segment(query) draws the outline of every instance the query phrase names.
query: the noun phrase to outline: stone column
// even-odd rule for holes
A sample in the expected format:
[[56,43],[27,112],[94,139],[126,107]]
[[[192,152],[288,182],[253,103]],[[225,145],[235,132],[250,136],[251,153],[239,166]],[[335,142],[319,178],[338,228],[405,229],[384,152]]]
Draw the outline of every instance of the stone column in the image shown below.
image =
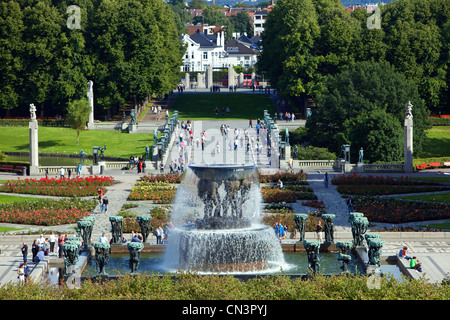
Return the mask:
[[238,87],[242,88],[243,86],[244,88],[244,75],[241,71],[241,73],[239,73],[238,83]]
[[186,71],[185,78],[185,89],[190,89],[190,74],[187,72]]
[[210,89],[213,85],[213,69],[211,65],[207,67],[206,82],[206,88]]
[[93,85],[93,81],[91,80],[88,81],[87,92],[87,98],[91,107],[91,110],[89,114],[88,127],[88,129],[93,129],[94,127],[94,104]]
[[38,139],[38,123],[36,117],[36,108],[33,103],[30,106],[30,110],[29,133],[30,156],[30,170],[29,175],[39,175],[39,162]]
[[228,87],[236,85],[235,84],[235,75],[233,65],[230,64],[228,67]]
[[413,172],[413,116],[411,111],[413,106],[409,101],[406,105],[406,109],[404,123],[404,169],[407,174]]
[[199,89],[203,89],[205,88],[204,75],[201,73],[197,73],[197,88]]

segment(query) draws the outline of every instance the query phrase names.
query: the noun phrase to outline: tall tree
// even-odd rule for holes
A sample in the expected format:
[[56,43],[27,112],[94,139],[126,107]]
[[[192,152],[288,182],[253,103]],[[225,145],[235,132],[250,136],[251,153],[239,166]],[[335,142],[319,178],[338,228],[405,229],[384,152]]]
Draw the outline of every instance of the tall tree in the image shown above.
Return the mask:
[[[414,151],[416,155],[420,155],[425,137],[425,130],[429,128],[428,117],[428,112],[424,102],[419,95],[417,86],[409,81],[391,65],[387,62],[357,62],[335,76],[329,78],[326,84],[327,90],[320,95],[317,100],[318,109],[306,123],[307,131],[313,145],[327,148],[338,153],[342,144],[347,143],[367,149],[375,147],[370,145],[363,145],[364,137],[360,136],[365,132],[366,138],[370,137],[376,138],[377,134],[381,137],[395,137],[402,134],[402,128],[405,112],[405,105],[409,100],[413,104],[414,128]],[[393,150],[396,143],[380,142],[380,145],[389,146],[389,152],[386,148],[386,157],[381,157],[379,152],[372,152],[382,158],[368,158],[372,161],[392,160],[396,154],[402,154],[402,150]],[[386,133],[399,130],[399,133],[395,135]],[[365,129],[366,122],[372,124]],[[385,134],[381,134],[382,130],[387,130]],[[394,122],[387,120],[389,116]],[[368,143],[372,140],[364,140]],[[379,125],[375,124],[379,121]]]
[[0,107],[9,111],[19,106],[21,90],[20,89],[23,79],[21,75],[23,71],[23,60],[21,55],[23,43],[22,40],[22,35],[24,28],[22,11],[18,3],[11,1],[0,3],[0,74],[2,75],[0,78]]

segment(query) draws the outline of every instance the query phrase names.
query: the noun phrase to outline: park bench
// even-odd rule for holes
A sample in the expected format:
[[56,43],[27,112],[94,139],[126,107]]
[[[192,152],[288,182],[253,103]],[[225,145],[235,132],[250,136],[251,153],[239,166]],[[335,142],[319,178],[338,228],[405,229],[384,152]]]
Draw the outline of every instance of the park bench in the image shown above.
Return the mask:
[[430,162],[429,165],[431,168],[438,168],[442,167],[441,163],[439,162]]
[[18,172],[22,172],[22,168],[21,166],[17,166],[15,167],[12,165],[1,165],[0,170],[1,171],[9,171]]
[[426,163],[423,163],[416,165],[416,169],[419,170],[421,170],[426,169],[431,167]]

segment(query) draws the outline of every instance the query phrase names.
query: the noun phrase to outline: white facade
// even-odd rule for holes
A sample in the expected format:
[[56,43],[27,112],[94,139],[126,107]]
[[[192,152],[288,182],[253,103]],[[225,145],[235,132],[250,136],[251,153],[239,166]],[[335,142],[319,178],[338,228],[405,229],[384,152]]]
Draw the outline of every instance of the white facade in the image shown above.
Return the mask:
[[264,25],[267,19],[267,11],[263,10],[264,11],[258,11],[254,13],[253,19],[254,35],[260,35],[263,33],[264,29]]
[[183,58],[183,64],[180,71],[189,72],[205,72],[209,66],[216,68],[226,68],[230,65],[246,67],[252,67],[256,64],[258,52],[249,48],[249,44],[234,39],[225,44],[224,32],[221,32],[216,35],[208,35],[196,33],[190,36],[188,35],[183,35],[182,40],[187,46],[185,54]]
[[183,66],[181,67],[181,71],[194,72],[202,72],[206,71],[208,66],[215,68],[228,67],[228,62],[226,53],[224,50],[224,42],[223,31],[217,35],[216,41],[210,40],[210,44],[205,46],[207,38],[203,37],[202,42],[197,42],[188,35],[183,35],[182,41],[188,45],[183,59]]

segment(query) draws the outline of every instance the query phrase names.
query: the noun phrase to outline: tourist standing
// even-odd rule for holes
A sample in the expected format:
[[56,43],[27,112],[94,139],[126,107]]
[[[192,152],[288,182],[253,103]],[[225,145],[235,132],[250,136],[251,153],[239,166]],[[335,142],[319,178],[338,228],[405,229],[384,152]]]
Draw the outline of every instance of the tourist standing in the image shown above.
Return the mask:
[[53,231],[50,236],[49,243],[50,241],[50,253],[54,253],[55,251],[55,244],[57,240],[57,236],[56,236]]
[[33,244],[32,245],[32,260],[33,262],[39,250],[39,246],[37,242],[37,240],[34,240]]
[[19,284],[23,284],[25,281],[25,277],[24,264],[21,264],[18,269],[17,272],[18,276],[18,280]]
[[353,205],[352,199],[350,196],[347,200],[348,213],[354,212],[352,211],[354,210]]
[[27,262],[28,248],[27,244],[24,242],[23,241],[23,245],[21,249],[21,250],[23,257],[23,262],[25,263]]
[[162,226],[157,226],[159,227],[155,230],[156,234],[156,238],[157,244],[162,244],[162,239],[163,231],[161,227]]
[[60,179],[63,179],[65,175],[65,170],[62,166],[60,169]]
[[324,179],[325,188],[328,188],[328,182],[329,182],[328,178],[328,174],[326,171]]
[[323,240],[322,237],[322,222],[320,219],[318,223],[316,226],[316,233],[317,239],[321,244]]
[[102,243],[106,244],[109,243],[109,242],[105,234],[105,232],[103,232],[101,236],[100,238],[99,236],[99,242]]

